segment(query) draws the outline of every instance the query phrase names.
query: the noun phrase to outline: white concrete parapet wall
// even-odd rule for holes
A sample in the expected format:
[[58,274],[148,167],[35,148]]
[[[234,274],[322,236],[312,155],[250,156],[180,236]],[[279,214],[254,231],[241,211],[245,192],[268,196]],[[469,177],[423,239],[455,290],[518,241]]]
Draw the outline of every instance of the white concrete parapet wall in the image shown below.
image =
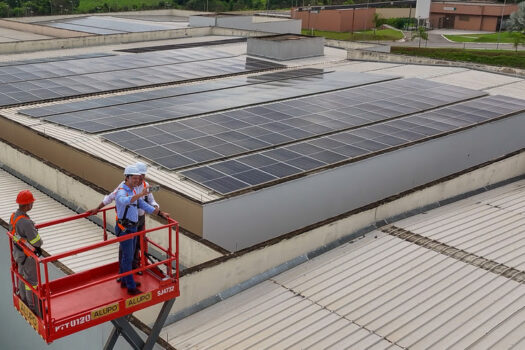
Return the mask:
[[80,48],[90,46],[109,45],[127,43],[172,39],[193,36],[203,36],[212,35],[211,28],[185,28],[144,32],[114,34],[102,35],[89,35],[81,37],[51,39],[37,40],[21,42],[14,42],[0,43],[0,54],[9,54],[49,50],[76,48]]
[[[525,112],[488,123],[480,125],[364,159],[314,173],[292,180],[209,203],[203,204],[203,237],[208,240],[231,251],[236,251],[289,232],[324,220],[402,192],[513,152],[525,148],[525,141],[521,131],[525,129]],[[498,138],[493,135],[505,135],[505,143]]]
[[395,54],[387,52],[381,52],[378,50],[373,50],[366,48],[351,48],[347,50],[347,59],[352,60],[357,60],[379,62],[430,65],[435,65],[459,67],[465,67],[471,69],[475,69],[499,73],[509,74],[518,76],[525,77],[525,69],[514,68],[512,67],[492,66],[468,62],[442,60],[423,57]]
[[213,26],[217,27],[260,31],[272,33],[287,34],[285,33],[300,34],[301,32],[301,20],[285,19],[281,18],[258,16],[244,16],[234,15],[230,16],[226,15],[208,16],[206,15],[202,16],[199,15],[195,16],[190,16],[189,23],[191,27]]

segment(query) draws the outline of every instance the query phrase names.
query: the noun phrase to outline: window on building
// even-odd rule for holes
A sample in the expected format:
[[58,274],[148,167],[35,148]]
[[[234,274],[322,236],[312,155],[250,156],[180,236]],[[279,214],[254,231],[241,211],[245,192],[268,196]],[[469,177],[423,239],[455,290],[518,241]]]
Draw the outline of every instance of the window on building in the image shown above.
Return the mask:
[[462,21],[469,21],[470,17],[469,15],[459,15],[459,20]]

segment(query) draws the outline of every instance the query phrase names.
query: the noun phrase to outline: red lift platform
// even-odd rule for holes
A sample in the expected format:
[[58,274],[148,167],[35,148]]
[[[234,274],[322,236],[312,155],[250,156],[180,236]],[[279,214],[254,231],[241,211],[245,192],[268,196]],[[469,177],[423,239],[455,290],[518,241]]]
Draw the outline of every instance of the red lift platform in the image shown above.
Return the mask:
[[[175,300],[180,295],[179,286],[179,227],[177,222],[170,219],[166,225],[107,240],[106,212],[113,208],[100,209],[103,214],[103,241],[70,251],[47,257],[37,257],[33,251],[31,246],[27,244],[22,247],[26,255],[33,257],[38,265],[37,273],[38,285],[33,291],[39,301],[42,318],[32,312],[19,297],[17,279],[29,285],[18,272],[18,268],[11,251],[11,274],[13,286],[13,301],[15,307],[48,344],[58,339],[105,322],[111,321],[115,327],[106,344],[105,349],[112,349],[118,338],[121,334],[134,349],[151,349],[155,342]],[[139,237],[141,246],[141,260],[138,268],[127,273],[119,274],[119,262],[115,262],[53,280],[49,280],[48,265],[60,259],[89,251],[129,239]],[[145,343],[129,323],[127,315],[161,302],[165,302]],[[141,283],[140,289],[143,293],[133,296],[129,295],[126,288],[121,288],[116,278],[134,274],[134,280]],[[157,231],[165,231],[168,236],[168,247],[164,248],[149,239],[146,234]],[[89,213],[81,214],[36,225],[37,228],[52,226],[88,217]],[[154,261],[148,252],[148,248],[155,249],[161,256]],[[172,244],[172,232],[175,232],[175,245]],[[11,248],[13,236],[8,232]],[[135,274],[140,271],[144,272],[140,276]]]

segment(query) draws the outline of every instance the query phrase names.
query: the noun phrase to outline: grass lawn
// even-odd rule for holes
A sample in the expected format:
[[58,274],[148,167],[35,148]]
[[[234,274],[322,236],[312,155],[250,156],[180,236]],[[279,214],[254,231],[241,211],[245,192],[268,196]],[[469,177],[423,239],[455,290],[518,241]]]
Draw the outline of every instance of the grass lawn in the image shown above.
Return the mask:
[[490,65],[511,67],[525,69],[525,52],[522,51],[516,52],[508,50],[484,50],[466,49],[436,48],[393,47],[390,48],[392,53],[416,56],[420,56],[438,59],[476,63]]
[[[453,35],[445,35],[446,38],[452,41],[459,42],[466,42],[489,43],[498,43],[498,33],[492,33],[490,34],[475,34]],[[509,32],[501,32],[499,42],[502,43],[513,43],[513,40]],[[524,39],[525,41],[525,35],[522,34]]]
[[158,8],[160,0],[80,0],[78,8],[76,10],[77,13],[84,13],[97,12],[97,7],[99,8],[99,12],[107,12],[109,8],[111,11],[124,10]]
[[[403,38],[403,34],[397,30],[389,29],[383,29],[381,30],[376,30],[375,36],[373,30],[364,31],[351,33],[349,32],[342,32],[322,31],[314,30],[313,33],[314,36],[322,36],[327,39],[342,40],[350,41],[348,40],[375,40],[390,40],[388,41],[398,40]],[[303,29],[301,34],[308,35],[312,35],[312,31],[308,29]]]

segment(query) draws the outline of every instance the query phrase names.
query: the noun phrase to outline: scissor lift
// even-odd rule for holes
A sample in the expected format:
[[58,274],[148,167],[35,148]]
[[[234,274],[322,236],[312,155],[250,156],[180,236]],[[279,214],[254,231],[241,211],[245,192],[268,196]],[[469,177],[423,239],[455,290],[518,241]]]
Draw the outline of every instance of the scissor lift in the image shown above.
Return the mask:
[[[29,285],[18,272],[18,268],[11,249],[11,275],[13,287],[13,301],[15,307],[48,344],[58,339],[105,322],[111,321],[115,326],[106,344],[105,349],[112,349],[121,334],[134,349],[151,349],[155,342],[175,300],[180,295],[179,286],[179,224],[171,218],[166,225],[111,239],[107,237],[106,212],[113,208],[99,210],[103,215],[103,241],[63,253],[47,257],[37,257],[29,244],[21,245],[24,252],[38,263],[37,275],[38,283],[37,288],[33,290],[40,305],[42,318],[32,312],[19,297],[17,279]],[[119,262],[115,262],[49,281],[48,264],[67,257],[86,252],[135,237],[140,237],[141,253],[140,267],[129,272],[119,275]],[[145,343],[129,323],[127,315],[160,302],[165,302]],[[134,275],[135,280],[141,282],[140,290],[144,293],[133,296],[129,295],[126,288],[121,288],[120,283],[116,283],[117,278],[133,274],[140,271],[144,273],[140,276]],[[168,235],[168,245],[167,249],[147,238],[146,234],[156,231],[165,231]],[[37,228],[52,226],[89,217],[89,213],[81,214],[36,225]],[[157,262],[149,258],[148,249],[152,245],[162,255]],[[172,243],[172,231],[175,231],[175,247]],[[13,236],[8,232],[12,248]],[[41,267],[45,273],[42,280]]]

